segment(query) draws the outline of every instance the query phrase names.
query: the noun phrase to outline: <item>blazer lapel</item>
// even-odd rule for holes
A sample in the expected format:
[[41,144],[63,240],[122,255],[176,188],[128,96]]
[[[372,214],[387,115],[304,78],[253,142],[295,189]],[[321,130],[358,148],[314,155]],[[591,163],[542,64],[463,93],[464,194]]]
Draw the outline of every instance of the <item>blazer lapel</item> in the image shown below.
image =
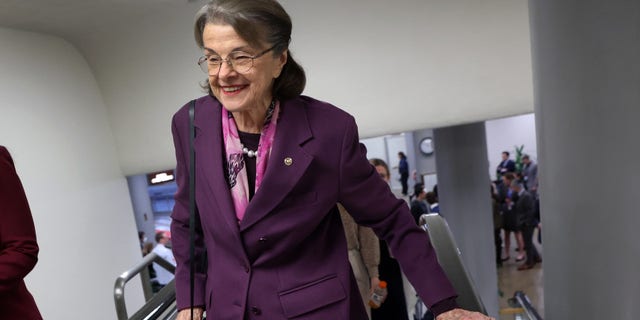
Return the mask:
[[206,181],[209,191],[206,195],[213,197],[217,204],[221,215],[232,232],[237,235],[238,243],[241,243],[237,220],[235,216],[235,212],[229,188],[226,182],[226,171],[223,160],[224,154],[224,146],[222,137],[221,120],[221,105],[217,100],[207,96],[196,108],[196,113],[194,124],[196,128],[196,136],[194,141],[196,157],[196,171],[206,176],[200,181]]
[[245,215],[240,224],[240,231],[244,231],[261,219],[274,209],[292,189],[304,173],[313,159],[302,147],[302,144],[313,137],[308,123],[305,104],[298,99],[293,99],[281,104],[280,112],[275,139],[266,172],[261,185],[248,205]]

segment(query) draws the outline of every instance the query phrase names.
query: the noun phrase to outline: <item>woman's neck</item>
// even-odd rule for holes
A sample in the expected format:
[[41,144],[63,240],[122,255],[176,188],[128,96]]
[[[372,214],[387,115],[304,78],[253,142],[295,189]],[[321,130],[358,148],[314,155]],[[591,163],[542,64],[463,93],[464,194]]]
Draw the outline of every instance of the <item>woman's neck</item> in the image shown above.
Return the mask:
[[269,106],[270,100],[263,105],[247,110],[242,111],[232,112],[236,125],[238,131],[249,133],[261,133],[264,123],[266,116],[267,110]]

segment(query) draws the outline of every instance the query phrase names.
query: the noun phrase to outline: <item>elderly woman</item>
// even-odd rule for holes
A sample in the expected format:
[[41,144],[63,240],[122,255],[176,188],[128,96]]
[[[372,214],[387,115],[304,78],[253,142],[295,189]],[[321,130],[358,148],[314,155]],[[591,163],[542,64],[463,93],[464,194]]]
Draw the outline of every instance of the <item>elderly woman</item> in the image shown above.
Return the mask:
[[[189,169],[190,157],[189,103],[180,109],[173,118],[172,129],[176,151],[178,188],[171,226],[174,254],[177,262],[176,287],[178,319],[190,319],[192,306],[197,320],[206,309],[208,319],[351,319],[368,319],[349,263],[343,228],[336,204],[341,203],[358,223],[372,228],[379,237],[384,239],[425,302],[443,319],[487,319],[484,315],[457,309],[455,292],[438,263],[427,236],[414,222],[404,201],[396,199],[374,168],[368,164],[364,148],[359,143],[356,124],[352,116],[330,104],[300,95],[305,85],[304,72],[292,57],[288,49],[292,27],[290,17],[275,0],[218,0],[205,5],[197,14],[195,26],[196,41],[205,53],[198,63],[207,74],[209,94],[195,101],[195,200],[198,211],[195,241],[195,259],[190,260],[189,229]],[[190,265],[206,256],[207,266],[195,274],[193,304],[190,293]],[[423,248],[420,253],[402,248]]]

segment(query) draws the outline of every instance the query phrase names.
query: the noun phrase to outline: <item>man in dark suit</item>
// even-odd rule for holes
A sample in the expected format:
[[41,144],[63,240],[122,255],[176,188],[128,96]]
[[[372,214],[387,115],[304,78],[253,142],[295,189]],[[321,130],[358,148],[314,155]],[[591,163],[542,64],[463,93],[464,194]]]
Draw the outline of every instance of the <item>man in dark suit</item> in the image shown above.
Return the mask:
[[23,279],[35,266],[39,249],[36,240],[35,230],[29,206],[21,183],[16,173],[12,158],[5,147],[0,146],[0,319],[13,319],[36,320],[42,318],[33,298],[27,289]]
[[502,154],[502,160],[498,166],[496,170],[496,181],[499,181],[502,176],[503,175],[509,172],[515,172],[516,170],[515,162],[513,160],[509,159],[510,155],[511,154],[507,151],[503,151]]
[[414,187],[414,197],[410,204],[410,209],[415,221],[419,225],[420,216],[424,214],[429,213],[429,210],[425,201],[426,197],[426,193],[424,189],[424,185],[421,183],[417,183]]
[[537,262],[541,262],[541,258],[534,245],[532,237],[536,225],[535,212],[535,201],[533,197],[518,181],[514,180],[511,184],[511,188],[513,192],[514,202],[514,211],[516,212],[517,222],[518,226],[521,228],[523,235],[526,255],[526,259],[524,264],[518,267],[518,270],[525,270],[533,268]]
[[529,155],[524,155],[522,158],[523,165],[522,174],[528,192],[531,193],[534,198],[537,198],[538,180],[538,166],[534,161],[530,159]]

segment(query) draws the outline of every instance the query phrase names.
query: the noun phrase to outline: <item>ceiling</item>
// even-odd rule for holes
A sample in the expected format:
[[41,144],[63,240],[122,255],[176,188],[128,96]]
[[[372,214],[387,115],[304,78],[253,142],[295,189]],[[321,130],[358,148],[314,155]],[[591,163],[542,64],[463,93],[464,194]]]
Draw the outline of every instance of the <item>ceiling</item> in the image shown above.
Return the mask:
[[[280,0],[294,20],[293,46],[307,70],[320,76],[310,75],[306,92],[337,103],[358,116],[357,101],[332,96],[337,90],[319,90],[312,87],[330,71],[326,77],[334,77],[336,71],[349,71],[337,65],[344,57],[333,55],[321,60],[319,69],[304,63],[310,52],[327,51],[324,42],[333,43],[360,41],[354,45],[355,52],[365,52],[370,56],[360,55],[361,63],[378,64],[381,58],[387,60],[381,72],[398,70],[394,65],[403,62],[392,55],[422,54],[411,58],[418,65],[411,76],[420,80],[428,72],[424,80],[426,88],[433,87],[427,98],[416,92],[396,98],[397,91],[384,93],[403,104],[426,103],[440,105],[444,102],[452,102],[452,109],[429,113],[432,121],[420,124],[409,121],[411,130],[417,126],[438,127],[531,112],[533,110],[529,47],[528,13],[527,0],[402,0],[391,3],[381,0],[324,0]],[[183,15],[191,18],[204,0],[0,0],[0,26],[59,36],[77,47],[91,64],[99,63],[92,56],[96,42],[95,37],[108,38],[123,37],[123,31],[135,28],[144,20],[158,21],[160,17]],[[378,50],[380,43],[376,37],[379,29],[389,29],[398,36],[393,39],[383,39],[391,49]],[[380,94],[379,88],[372,83],[364,83],[356,88],[365,91],[373,87],[373,92],[361,95],[367,97]],[[446,82],[446,88],[435,87],[436,82]],[[416,46],[412,41],[423,41],[426,46]],[[370,74],[362,74],[365,82],[371,80]],[[381,133],[380,129],[372,129],[372,133]],[[509,91],[519,91],[511,97]],[[377,122],[369,127],[380,127]],[[350,91],[344,94],[354,96]]]
[[126,24],[146,16],[173,10],[187,6],[190,1],[184,0],[50,0],[0,0],[0,25],[12,28],[59,36],[73,43],[89,34],[96,32],[103,32],[117,25]]
[[[362,138],[428,128],[437,128],[533,112],[533,97],[527,0],[334,0],[279,0],[293,19],[292,52],[308,73],[305,94],[335,104],[355,116]],[[57,36],[71,43],[85,58],[96,79],[106,106],[123,170],[128,173],[167,169],[174,160],[169,150],[171,141],[166,123],[178,107],[196,95],[202,94],[196,84],[203,78],[193,63],[200,54],[193,42],[191,27],[193,16],[204,1],[172,0],[0,0],[0,26]],[[145,123],[144,136],[139,129],[139,123]],[[157,164],[148,165],[154,159],[160,159]]]

